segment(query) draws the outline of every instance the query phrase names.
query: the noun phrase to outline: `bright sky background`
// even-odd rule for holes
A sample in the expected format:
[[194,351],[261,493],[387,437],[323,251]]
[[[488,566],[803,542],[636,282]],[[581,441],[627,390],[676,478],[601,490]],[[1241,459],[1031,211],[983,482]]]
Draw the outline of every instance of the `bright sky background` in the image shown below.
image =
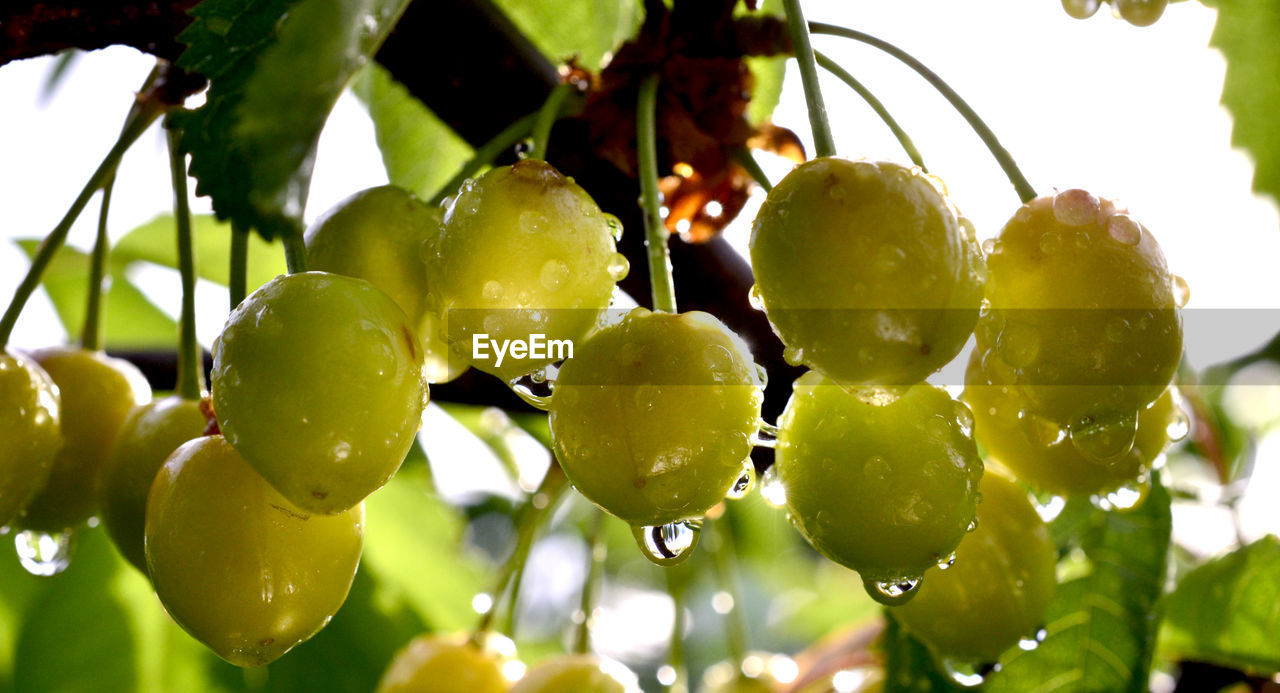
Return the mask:
[[[1208,45],[1214,13],[1196,2],[1176,3],[1156,26],[1139,30],[1102,12],[1086,22],[1069,19],[1056,0],[893,0],[887,1],[815,0],[804,3],[809,18],[860,28],[905,47],[951,83],[989,123],[1041,193],[1078,186],[1125,202],[1161,241],[1171,269],[1186,278],[1192,288],[1191,308],[1280,308],[1275,278],[1280,249],[1280,223],[1275,205],[1250,193],[1251,164],[1245,155],[1230,148],[1230,117],[1219,105],[1225,61]],[[81,61],[48,105],[38,97],[52,59],[28,60],[0,68],[0,238],[43,236],[53,227],[116,136],[132,95],[154,62],[136,51],[119,48],[96,52]],[[1019,204],[1013,190],[980,141],[940,97],[912,71],[871,48],[835,37],[815,37],[814,43],[876,92],[915,140],[931,170],[945,180],[958,206],[977,224],[981,238],[994,235]],[[386,181],[369,121],[357,101],[343,97],[322,139],[307,219],[354,191]],[[111,210],[111,229],[116,238],[172,206],[162,134],[156,128],[141,139],[122,162]],[[906,160],[885,126],[841,82],[824,76],[823,89],[841,155]],[[1277,311],[1235,321],[1234,332],[1188,333],[1189,358],[1202,366],[1249,350],[1280,328]],[[13,344],[32,348],[66,339],[45,298],[37,293],[17,327]],[[792,62],[776,120],[811,142],[798,75]],[[227,314],[224,290],[201,283],[199,338],[208,345]],[[164,310],[178,314],[177,275],[155,269],[135,277]],[[0,300],[7,302],[25,269],[25,260],[15,246],[0,242]],[[94,235],[97,202],[92,202],[71,233],[70,244],[87,250]],[[762,195],[727,233],[731,241],[744,248],[747,224]],[[764,161],[775,180],[787,171],[779,161]],[[207,200],[197,199],[195,211],[208,211]]]

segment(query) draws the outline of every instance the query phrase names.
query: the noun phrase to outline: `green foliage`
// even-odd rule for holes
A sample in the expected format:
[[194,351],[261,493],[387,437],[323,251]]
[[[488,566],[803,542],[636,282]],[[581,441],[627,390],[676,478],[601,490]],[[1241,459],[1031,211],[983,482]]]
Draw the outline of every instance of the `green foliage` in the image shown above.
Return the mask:
[[365,105],[374,124],[377,143],[390,183],[415,193],[421,199],[430,199],[451,177],[471,155],[473,150],[418,99],[392,77],[386,69],[375,63],[362,70],[353,85],[353,92]]
[[1280,83],[1275,76],[1280,69],[1280,42],[1276,42],[1276,27],[1280,25],[1280,0],[1210,0],[1206,3],[1216,8],[1219,15],[1210,44],[1223,53],[1227,66],[1222,102],[1233,117],[1232,143],[1248,152],[1255,162],[1254,189],[1280,200],[1280,129],[1276,129],[1274,115],[1280,108]]
[[[114,265],[124,266],[137,261],[146,262],[167,268],[178,269],[175,236],[175,223],[172,215],[163,214],[125,234],[112,248],[111,259]],[[230,247],[228,237],[231,232],[230,225],[218,221],[212,215],[195,215],[192,220],[192,232],[197,276],[225,287],[229,281]],[[273,245],[258,238],[250,237],[247,272],[247,288],[250,292],[286,270],[283,252],[278,244]]]
[[[747,112],[747,120],[755,126],[769,120],[780,100],[786,63],[790,56],[779,55],[777,56],[748,58],[746,62],[754,80],[754,89]],[[763,0],[756,11],[758,15],[770,14],[785,19],[785,15],[781,0]],[[739,8],[739,14],[745,11],[745,6]]]
[[1082,537],[1082,547],[1091,567],[1087,574],[1060,584],[1046,616],[1047,639],[1031,652],[1014,648],[1005,654],[1000,674],[990,679],[986,689],[994,693],[1037,690],[1146,691],[1158,615],[1157,604],[1165,584],[1171,525],[1170,495],[1154,478],[1152,489],[1142,505],[1128,512],[1095,512]]
[[1274,536],[1266,536],[1258,541],[1200,566],[1184,576],[1166,602],[1166,618],[1161,640],[1161,652],[1176,658],[1208,662],[1267,675],[1280,669],[1280,577],[1280,541]]
[[220,219],[230,219],[239,230],[255,229],[266,238],[299,232],[318,138],[332,106],[355,73],[368,62],[406,6],[408,0],[302,0],[288,4],[279,0],[208,0],[192,12],[197,18],[181,38],[189,47],[178,64],[211,78],[206,104],[194,112],[175,114],[183,133],[183,148],[192,154],[191,172],[199,182],[196,193],[210,196]]
[[640,0],[495,0],[495,2],[525,36],[553,62],[560,63],[573,56],[582,67],[595,70],[602,66],[605,56],[615,50],[619,44],[633,36],[643,20],[643,8]]

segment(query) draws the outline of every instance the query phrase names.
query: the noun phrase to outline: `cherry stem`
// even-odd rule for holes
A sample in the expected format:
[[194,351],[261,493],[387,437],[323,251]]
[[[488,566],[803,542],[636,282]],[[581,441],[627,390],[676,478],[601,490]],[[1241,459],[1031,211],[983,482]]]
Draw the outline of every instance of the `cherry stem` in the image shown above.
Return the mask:
[[927,168],[918,150],[909,135],[904,131],[879,99],[866,87],[832,59],[820,52],[815,51],[815,58],[818,64],[833,75],[841,80],[861,97],[873,110],[891,131],[912,162],[927,172]]
[[581,619],[577,624],[574,642],[573,652],[579,654],[587,653],[590,648],[590,629],[596,596],[603,572],[604,561],[607,553],[604,537],[603,527],[606,516],[604,512],[593,508],[592,526],[588,536],[588,569],[584,581],[578,611],[575,616]]
[[440,190],[431,198],[430,205],[440,206],[447,197],[456,193],[463,183],[477,173],[480,169],[489,164],[502,152],[514,146],[531,132],[541,111],[536,111],[517,120],[482,145],[454,176],[442,186]]
[[727,521],[728,508],[726,506],[726,515],[715,521],[707,523],[703,534],[710,534],[704,538],[704,544],[708,546],[720,590],[731,597],[732,603],[724,618],[726,643],[733,662],[741,663],[746,657],[748,633],[741,611],[742,605],[738,583],[736,560],[736,549],[732,535],[732,530]]
[[247,293],[247,272],[249,241],[249,233],[232,228],[231,235],[229,279],[228,283],[230,308],[234,310],[244,299]]
[[552,89],[543,105],[537,113],[531,136],[534,145],[528,156],[535,159],[545,159],[552,127],[563,109],[563,104],[574,87],[566,83],[561,83]]
[[471,641],[481,646],[485,635],[493,626],[497,601],[505,592],[507,601],[506,629],[510,635],[514,633],[517,600],[524,570],[536,533],[559,499],[567,485],[567,479],[558,464],[552,463],[538,488],[529,496],[516,513],[517,541],[512,553],[505,563],[493,590],[494,604],[482,616],[472,635]]
[[180,324],[176,394],[187,400],[200,400],[205,388],[202,367],[201,351],[196,337],[195,314],[196,261],[192,238],[192,228],[187,179],[186,158],[180,147],[182,133],[169,117],[165,119],[165,128],[168,147],[175,216],[177,254],[182,290],[182,304]]
[[834,156],[836,151],[823,99],[821,93],[815,58],[809,35],[810,27],[805,21],[800,5],[800,0],[783,0],[793,49],[800,71],[808,113],[815,144],[816,155],[820,157]]
[[106,262],[109,254],[108,218],[111,195],[115,180],[114,172],[103,184],[102,191],[101,206],[96,237],[92,252],[87,297],[86,311],[81,334],[81,345],[85,350],[95,351],[101,348],[102,341],[102,301]]
[[[107,183],[114,174],[122,157],[132,144],[165,110],[159,99],[142,96],[132,107],[119,137],[108,152],[56,227],[48,234],[38,249],[24,278],[15,291],[14,295],[0,322],[0,350],[6,346],[19,316],[27,301],[39,285],[44,272],[65,241],[71,227],[92,196]],[[148,78],[144,93],[159,73],[158,67]]]
[[770,192],[773,186],[747,147],[736,147],[731,153],[735,162],[739,164],[766,193]]
[[683,636],[686,628],[685,599],[688,585],[687,566],[665,570],[668,592],[673,601],[674,611],[673,625],[670,637],[667,663],[675,672],[672,683],[664,685],[664,690],[670,693],[688,693],[687,669],[683,644]]
[[656,141],[656,106],[659,75],[655,73],[647,76],[640,86],[637,107],[637,151],[647,253],[653,305],[655,311],[673,313],[677,311],[673,272],[668,246],[669,233],[661,216],[661,206],[659,198]]
[[307,252],[302,228],[292,228],[281,236],[284,249],[287,269],[290,274],[294,274],[306,272],[308,268]]
[[1010,154],[1001,144],[995,134],[960,95],[935,73],[907,52],[879,38],[848,28],[813,21],[808,26],[813,33],[837,36],[855,40],[872,46],[894,57],[918,73],[940,93],[963,117],[991,152],[1014,187],[1022,202],[1028,202],[1037,196],[1035,191],[1020,170]]

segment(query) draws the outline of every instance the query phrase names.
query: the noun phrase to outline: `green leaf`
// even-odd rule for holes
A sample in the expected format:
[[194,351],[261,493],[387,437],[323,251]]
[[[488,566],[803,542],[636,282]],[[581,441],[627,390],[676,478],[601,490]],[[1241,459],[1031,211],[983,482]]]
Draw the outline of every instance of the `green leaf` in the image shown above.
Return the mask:
[[418,99],[392,77],[388,71],[376,62],[364,68],[353,85],[353,92],[365,105],[375,126],[376,139],[390,182],[414,193],[422,199],[430,199],[472,155],[473,150]]
[[[114,264],[123,265],[138,261],[142,261],[177,270],[177,258],[174,220],[171,214],[163,214],[128,233],[118,241],[112,250],[111,259]],[[219,222],[212,215],[195,215],[192,221],[193,242],[196,256],[196,268],[198,277],[226,286],[229,282],[230,240],[231,229],[229,224]],[[252,291],[278,275],[287,272],[283,251],[279,244],[271,244],[255,237],[250,237],[247,273],[248,290]]]
[[424,457],[410,458],[387,485],[366,500],[367,531],[362,565],[386,590],[387,598],[408,604],[432,630],[451,631],[471,627],[477,617],[470,604],[474,594],[486,588],[485,573],[472,558],[461,553],[463,523],[456,511],[433,495]]
[[182,145],[192,156],[190,172],[198,181],[197,193],[210,196],[219,218],[228,219],[240,230],[255,229],[266,238],[299,231],[318,139],[331,109],[353,75],[368,62],[407,5],[408,0],[207,0],[192,10],[196,20],[179,38],[189,46],[178,64],[211,78],[206,103],[196,111],[174,114],[183,132]]
[[[110,286],[104,295],[104,346],[108,348],[141,348],[170,347],[176,343],[178,331],[176,322],[152,303],[124,274],[123,266],[113,263],[109,268]],[[79,337],[85,315],[90,257],[81,251],[68,247],[62,247],[45,271],[42,283],[64,327],[73,340]],[[16,242],[28,257],[33,257],[40,244],[40,240],[24,239]]]
[[1275,127],[1275,115],[1280,109],[1280,82],[1274,76],[1280,72],[1280,42],[1276,42],[1276,30],[1280,25],[1280,0],[1214,0],[1208,3],[1219,12],[1210,44],[1223,52],[1227,65],[1222,102],[1233,117],[1232,143],[1248,152],[1255,162],[1254,190],[1280,200],[1280,129]]
[[551,62],[559,63],[575,56],[579,65],[591,70],[598,70],[604,62],[604,58],[623,42],[635,34],[643,20],[643,8],[640,0],[617,0],[586,2],[579,0],[494,0],[496,4]]
[[1174,658],[1208,662],[1268,675],[1280,669],[1280,540],[1270,534],[1256,542],[1200,566],[1184,576],[1166,602],[1166,619],[1161,641],[1161,650]]
[[[780,100],[786,64],[789,56],[779,55],[766,57],[750,57],[746,59],[747,66],[753,76],[754,87],[746,115],[749,122],[757,126],[770,119]],[[781,0],[764,0],[754,14],[758,15],[769,14],[785,19],[785,13]],[[739,12],[747,12],[744,7]]]
[[1157,604],[1165,583],[1171,524],[1170,495],[1155,477],[1151,491],[1141,506],[1128,512],[1108,512],[1083,536],[1083,547],[1092,569],[1086,575],[1060,584],[1046,616],[1047,639],[1031,652],[1012,647],[1002,660],[1000,673],[989,678],[986,690],[996,693],[1011,691],[1022,693],[1065,690],[1146,692],[1158,616]]

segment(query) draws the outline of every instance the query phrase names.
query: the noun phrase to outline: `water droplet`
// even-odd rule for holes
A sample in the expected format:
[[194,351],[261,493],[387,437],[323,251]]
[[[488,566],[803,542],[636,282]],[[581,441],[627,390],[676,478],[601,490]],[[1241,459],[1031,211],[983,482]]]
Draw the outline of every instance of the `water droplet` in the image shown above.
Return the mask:
[[1042,627],[1029,637],[1020,639],[1018,643],[1019,648],[1025,651],[1031,651],[1035,649],[1044,642],[1047,636],[1047,630]]
[[1191,424],[1190,418],[1179,402],[1175,401],[1175,405],[1172,413],[1172,417],[1166,428],[1166,434],[1171,442],[1177,442],[1186,438],[1190,432]]
[[1037,361],[1042,346],[1040,332],[1032,326],[1016,323],[1010,323],[997,337],[996,351],[1001,359],[1006,363],[1015,368],[1026,368]]
[[750,289],[748,297],[751,307],[756,310],[763,311],[765,310],[765,304],[758,284],[753,284]]
[[1139,506],[1149,494],[1151,489],[1150,477],[1144,474],[1139,478],[1101,496],[1093,496],[1090,500],[1096,507],[1108,511],[1124,511],[1131,510]]
[[974,418],[970,409],[962,402],[954,401],[952,405],[955,424],[966,438],[972,438],[973,434]]
[[495,280],[490,280],[485,283],[482,288],[482,296],[484,300],[490,303],[495,303],[501,300],[504,294],[504,289],[501,283]]
[[875,484],[882,482],[886,479],[890,471],[890,465],[883,457],[876,455],[868,458],[863,467],[863,473],[865,478],[868,483]]
[[632,527],[633,536],[645,557],[657,565],[667,567],[680,564],[691,555],[699,540],[701,528],[701,520],[688,520],[657,526]]
[[792,346],[787,346],[784,350],[783,356],[785,361],[790,365],[795,366],[800,366],[803,362],[804,354],[803,349]]
[[941,662],[942,668],[950,679],[960,686],[967,688],[974,688],[983,684],[985,680],[982,670],[988,668],[982,665],[976,665],[972,663],[959,661],[952,658],[943,658]]
[[1053,215],[1058,222],[1068,226],[1082,226],[1096,222],[1100,204],[1098,198],[1085,190],[1077,189],[1072,189],[1059,193],[1053,200]]
[[782,508],[786,506],[786,492],[777,470],[777,465],[775,464],[766,469],[760,481],[760,493],[768,504],[776,508]]
[[833,200],[841,200],[846,197],[847,191],[844,187],[838,184],[830,186],[827,190],[828,196]]
[[629,273],[630,266],[629,261],[626,256],[620,253],[615,253],[611,256],[607,267],[607,271],[609,275],[615,282],[620,281],[626,277]]
[[952,553],[939,559],[937,566],[939,569],[944,571],[949,569],[955,564],[956,558],[955,552]]
[[1071,440],[1077,451],[1090,460],[1107,465],[1113,464],[1125,458],[1132,449],[1137,432],[1137,419],[1136,412],[1121,416],[1115,416],[1102,420],[1087,420],[1071,426],[1069,432]]
[[1135,246],[1140,243],[1142,231],[1140,225],[1127,214],[1117,214],[1110,217],[1107,222],[1107,229],[1109,236],[1117,242],[1127,246]]
[[67,531],[56,534],[27,530],[14,535],[15,550],[22,566],[31,575],[46,577],[55,576],[66,570],[70,563],[75,544],[75,532]]
[[989,256],[995,253],[997,248],[997,241],[993,238],[989,238],[984,240],[981,247],[984,254]]
[[906,255],[902,248],[889,244],[884,244],[877,250],[874,265],[876,271],[886,274],[895,272],[901,268],[906,259]]
[[1067,430],[1056,422],[1048,418],[1027,410],[1018,412],[1018,419],[1022,422],[1023,428],[1028,440],[1038,447],[1045,448],[1062,443],[1067,438]]
[[1175,303],[1178,308],[1183,308],[1188,304],[1190,297],[1190,289],[1185,279],[1178,275],[1172,275],[1171,280],[1171,286]]
[[743,464],[743,470],[741,474],[731,487],[726,497],[735,500],[746,497],[754,487],[756,478],[754,466],[749,458]]
[[1062,239],[1060,234],[1054,230],[1050,230],[1041,235],[1039,242],[1040,251],[1046,255],[1052,255],[1061,251],[1062,247]]
[[1113,317],[1106,323],[1105,330],[1108,340],[1114,343],[1120,343],[1125,341],[1129,338],[1131,331],[1131,327],[1128,321],[1121,317]]
[[907,391],[910,386],[863,386],[852,388],[848,391],[863,403],[875,406],[888,406],[898,401]]
[[544,373],[541,382],[530,375],[521,376],[508,382],[509,386],[517,396],[531,406],[542,411],[548,410],[551,405],[553,380],[546,378]]
[[622,241],[623,231],[623,225],[617,217],[611,214],[605,213],[604,216],[606,222],[610,230],[615,243]]
[[925,422],[925,428],[929,436],[940,441],[949,441],[951,434],[951,425],[947,418],[941,415],[933,415]]
[[560,288],[570,278],[570,268],[563,260],[555,259],[550,259],[545,262],[542,267],[540,273],[540,281],[543,287],[549,290],[555,290]]
[[869,595],[876,601],[887,606],[896,606],[904,604],[914,598],[922,581],[921,577],[904,577],[891,580],[881,581],[864,580],[864,587]]
[[975,532],[979,524],[978,520],[975,516],[966,527],[966,532],[969,533]]

